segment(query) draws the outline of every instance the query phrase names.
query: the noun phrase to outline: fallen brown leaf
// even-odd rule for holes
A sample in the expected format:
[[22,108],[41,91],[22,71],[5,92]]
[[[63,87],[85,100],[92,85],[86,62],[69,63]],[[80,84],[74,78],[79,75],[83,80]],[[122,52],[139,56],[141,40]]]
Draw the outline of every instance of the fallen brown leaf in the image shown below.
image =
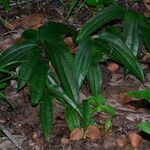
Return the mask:
[[83,137],[83,133],[84,133],[83,129],[82,129],[77,128],[73,130],[70,135],[70,140],[74,140],[72,141],[77,140],[78,141],[79,140]]
[[33,14],[31,15],[22,17],[18,19],[14,20],[8,22],[8,26],[6,25],[7,27],[11,29],[15,29],[17,26],[21,26],[29,28],[31,28],[35,29],[43,25],[44,21],[44,16],[41,14]]
[[87,137],[93,140],[96,140],[100,138],[100,131],[98,127],[91,125],[89,125],[86,130],[84,135],[85,139]]
[[75,54],[76,52],[76,45],[75,45],[71,36],[67,37],[64,39],[64,41],[66,44],[71,50],[71,52]]
[[145,16],[148,17],[150,16],[150,0],[143,0],[144,4],[146,9],[144,13]]

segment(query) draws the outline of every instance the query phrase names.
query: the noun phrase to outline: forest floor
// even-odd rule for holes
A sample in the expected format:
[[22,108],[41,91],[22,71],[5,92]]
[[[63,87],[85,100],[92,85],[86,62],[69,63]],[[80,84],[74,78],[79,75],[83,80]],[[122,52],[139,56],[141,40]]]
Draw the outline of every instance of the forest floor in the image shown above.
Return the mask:
[[[75,141],[69,139],[70,133],[63,116],[64,112],[62,107],[58,103],[54,103],[54,124],[53,131],[50,142],[45,141],[41,130],[38,115],[38,107],[32,107],[31,105],[28,88],[24,88],[21,92],[16,93],[16,81],[12,80],[9,85],[3,92],[8,96],[10,100],[16,107],[15,111],[8,105],[4,102],[0,102],[0,124],[2,124],[4,129],[9,131],[16,139],[17,142],[21,145],[24,150],[94,150],[132,150],[128,137],[132,133],[138,133],[142,141],[137,148],[139,150],[150,150],[150,136],[138,131],[135,125],[144,121],[150,121],[150,105],[147,103],[142,101],[138,101],[125,95],[125,93],[132,90],[150,88],[150,68],[149,64],[144,62],[150,62],[148,58],[141,56],[141,63],[146,75],[146,79],[143,84],[132,75],[129,75],[125,80],[124,78],[123,71],[121,67],[114,72],[110,72],[108,65],[113,63],[108,61],[106,64],[102,64],[103,80],[103,94],[106,99],[108,104],[117,109],[118,115],[112,120],[112,124],[109,131],[105,136],[103,131],[104,129],[106,114],[102,113],[95,114],[95,120],[98,125],[100,133],[99,138],[95,140],[91,140],[90,138],[85,138]],[[4,51],[10,45],[20,40],[21,33],[27,28],[37,28],[46,22],[49,21],[61,22],[69,24],[77,28],[79,27],[93,15],[93,9],[86,7],[82,9],[75,20],[75,21],[70,17],[66,23],[66,14],[60,1],[54,0],[45,5],[37,6],[37,4],[27,5],[21,8],[15,7],[7,15],[1,11],[0,14],[3,18],[7,18],[8,23],[3,22],[0,26],[0,51]],[[13,150],[17,149],[14,144],[12,144],[10,140],[2,134],[0,134],[0,150]],[[81,96],[89,96],[89,91],[86,81],[81,90]],[[120,148],[117,143],[120,138],[123,143],[122,137],[126,137],[125,145],[124,148]]]

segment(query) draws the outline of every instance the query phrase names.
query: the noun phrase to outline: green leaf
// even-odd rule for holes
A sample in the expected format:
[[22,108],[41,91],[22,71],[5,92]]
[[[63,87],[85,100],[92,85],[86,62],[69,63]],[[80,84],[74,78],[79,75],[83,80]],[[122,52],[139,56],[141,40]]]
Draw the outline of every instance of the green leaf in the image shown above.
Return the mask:
[[69,11],[67,15],[67,19],[68,18],[77,4],[78,2],[78,0],[73,0],[73,2],[71,4]]
[[19,70],[18,77],[19,75],[18,84],[18,90],[20,90],[29,80],[33,73],[40,58],[40,54],[41,52],[39,48],[37,47],[32,47],[34,48],[30,49],[30,51],[28,55],[27,55],[25,59],[27,61],[24,63],[22,63],[19,69]]
[[138,99],[144,99],[150,102],[150,89],[147,89],[143,90],[139,90],[131,91],[126,94],[129,96],[134,97]]
[[68,34],[72,31],[71,30],[67,25],[61,23],[49,22],[43,25],[43,26],[39,28],[38,33],[38,40],[44,41],[49,40],[53,38],[58,37],[63,39],[65,36],[70,35]]
[[150,37],[150,28],[148,24],[147,26],[141,27],[140,33],[141,33],[143,39],[145,44],[148,51],[149,53],[150,51],[150,39],[149,41]]
[[121,39],[114,35],[107,32],[102,32],[99,36],[98,38],[95,38],[95,42],[96,42],[105,49],[102,50],[107,54],[108,54],[111,59],[119,63],[124,65],[126,68],[130,70],[130,72],[134,74],[137,78],[143,82],[144,80],[144,76],[143,71],[137,59],[134,55],[125,44]]
[[88,71],[87,77],[88,83],[90,87],[90,89],[92,93],[93,96],[97,96],[101,94],[102,90],[101,92],[102,86],[102,76],[100,68],[99,63],[95,64],[91,64],[91,65]]
[[105,104],[105,98],[103,96],[99,95],[98,96],[94,97],[96,96],[91,96],[87,97],[87,101],[92,105],[97,106],[95,107],[100,106]]
[[0,0],[0,5],[1,3],[6,13],[8,13],[10,9],[9,8],[9,0]]
[[108,133],[111,126],[111,118],[107,118],[105,122],[105,128],[104,131],[106,135]]
[[52,131],[53,119],[52,102],[52,98],[50,94],[45,90],[42,97],[40,101],[40,113],[39,111],[41,125],[42,127],[45,138],[49,141],[50,139],[50,135]]
[[93,33],[98,29],[100,28],[107,23],[111,21],[116,19],[120,19],[123,15],[124,14],[124,10],[121,6],[117,5],[112,5],[114,6],[111,6],[105,9],[100,11],[97,15],[91,18],[81,29],[78,36],[77,40],[79,40],[85,38],[89,36]]
[[79,110],[78,105],[65,94],[62,89],[55,85],[50,85],[49,87],[48,85],[48,90],[50,94],[54,96],[57,100],[61,102],[61,104],[65,106],[66,107],[72,107],[75,111],[79,113],[80,116],[82,116],[80,109]]
[[71,107],[77,112],[78,112],[81,117],[82,117],[81,111],[80,110],[77,104],[65,94],[62,88],[57,85],[53,79],[49,76],[48,77],[48,82],[47,84],[48,88],[48,92],[56,98],[60,103],[66,107]]
[[65,110],[65,117],[70,130],[72,130],[76,128],[80,128],[80,118],[77,112],[72,108],[67,107]]
[[116,111],[117,110],[112,107],[108,105],[100,105],[102,106],[98,106],[97,109],[96,107],[97,111],[103,111],[108,113],[109,115],[114,116],[117,114]]
[[124,23],[124,34],[125,42],[128,47],[133,53],[136,57],[138,53],[142,46],[142,41],[141,37],[139,33],[139,26],[140,26],[145,22],[145,18],[144,16],[139,14],[135,12],[129,11],[128,10],[125,14]]
[[26,39],[33,40],[37,40],[38,38],[38,30],[32,29],[28,29],[24,31],[22,35],[22,37],[24,37]]
[[89,102],[86,100],[85,99],[82,103],[81,108],[83,116],[82,121],[82,125],[84,129],[86,128],[91,124],[92,114],[91,108]]
[[0,83],[0,90],[5,88],[7,85],[7,83]]
[[22,57],[23,59],[26,54],[27,56],[27,54],[30,50],[31,48],[36,46],[36,44],[30,41],[23,41],[21,42],[16,44],[12,46],[3,52],[0,56],[0,66],[5,65],[13,61],[18,61],[22,59]]
[[75,65],[74,61],[69,49],[68,48],[65,44],[61,42],[57,42],[52,45],[47,44],[48,55],[57,73],[60,80],[60,82],[63,88],[65,93],[69,96],[69,98],[73,100],[77,103],[79,102],[79,90],[77,76],[76,72]]
[[29,85],[31,100],[32,104],[38,104],[39,100],[40,100],[44,90],[44,88],[46,84],[47,75],[48,67],[48,63],[43,61],[39,60],[35,68],[32,76],[29,80]]
[[79,44],[76,56],[75,57],[75,64],[77,72],[78,80],[79,87],[81,87],[82,83],[83,82],[88,71],[91,64],[92,53],[93,45],[92,41],[88,40],[83,40],[79,42]]
[[138,129],[143,131],[148,134],[150,134],[150,122],[146,121],[146,122],[141,123],[137,125]]

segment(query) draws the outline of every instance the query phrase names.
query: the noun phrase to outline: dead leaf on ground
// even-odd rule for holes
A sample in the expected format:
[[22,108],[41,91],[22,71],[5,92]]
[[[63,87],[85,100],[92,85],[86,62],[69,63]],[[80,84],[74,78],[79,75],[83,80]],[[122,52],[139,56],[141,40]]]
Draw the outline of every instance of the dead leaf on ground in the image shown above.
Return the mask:
[[72,141],[78,140],[76,141],[80,140],[83,136],[83,132],[84,133],[83,129],[82,129],[77,128],[73,130],[70,135],[70,140],[74,140]]
[[45,21],[44,18],[45,17],[41,14],[31,14],[33,15],[25,16],[24,16],[18,19],[10,21],[8,23],[6,26],[11,29],[14,29],[18,26],[22,26],[27,28],[31,28],[35,29],[43,25]]
[[150,16],[150,0],[143,0],[144,4],[146,9],[144,13],[145,16],[148,17]]
[[67,36],[64,40],[64,41],[69,48],[70,48],[72,53],[75,54],[76,52],[76,46],[74,42],[73,41],[72,37],[70,35],[68,38]]
[[86,130],[84,135],[85,139],[87,137],[93,140],[96,140],[100,138],[100,132],[99,128],[93,125],[89,125]]

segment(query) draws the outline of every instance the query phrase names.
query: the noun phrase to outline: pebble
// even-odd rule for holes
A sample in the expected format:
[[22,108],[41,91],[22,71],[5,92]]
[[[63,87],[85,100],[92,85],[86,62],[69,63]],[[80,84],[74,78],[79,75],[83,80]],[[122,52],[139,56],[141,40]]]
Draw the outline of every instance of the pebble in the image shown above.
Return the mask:
[[114,72],[118,71],[119,69],[119,65],[115,63],[112,62],[108,64],[107,67],[109,71],[113,73]]
[[77,140],[77,141],[80,140],[83,136],[83,131],[84,133],[83,129],[81,129],[77,128],[73,130],[70,135],[70,140],[74,141]]
[[61,140],[61,144],[65,145],[69,143],[69,139],[67,138],[62,138]]
[[138,148],[140,145],[142,141],[142,139],[140,135],[134,132],[130,132],[128,136],[129,136],[129,140],[132,147],[134,148]]
[[96,140],[100,138],[100,131],[98,127],[91,125],[89,125],[85,132],[84,137],[87,137],[91,139],[92,140]]
[[116,141],[116,142],[118,146],[118,147],[122,148],[126,146],[127,142],[127,139],[125,135],[122,135],[118,137]]

